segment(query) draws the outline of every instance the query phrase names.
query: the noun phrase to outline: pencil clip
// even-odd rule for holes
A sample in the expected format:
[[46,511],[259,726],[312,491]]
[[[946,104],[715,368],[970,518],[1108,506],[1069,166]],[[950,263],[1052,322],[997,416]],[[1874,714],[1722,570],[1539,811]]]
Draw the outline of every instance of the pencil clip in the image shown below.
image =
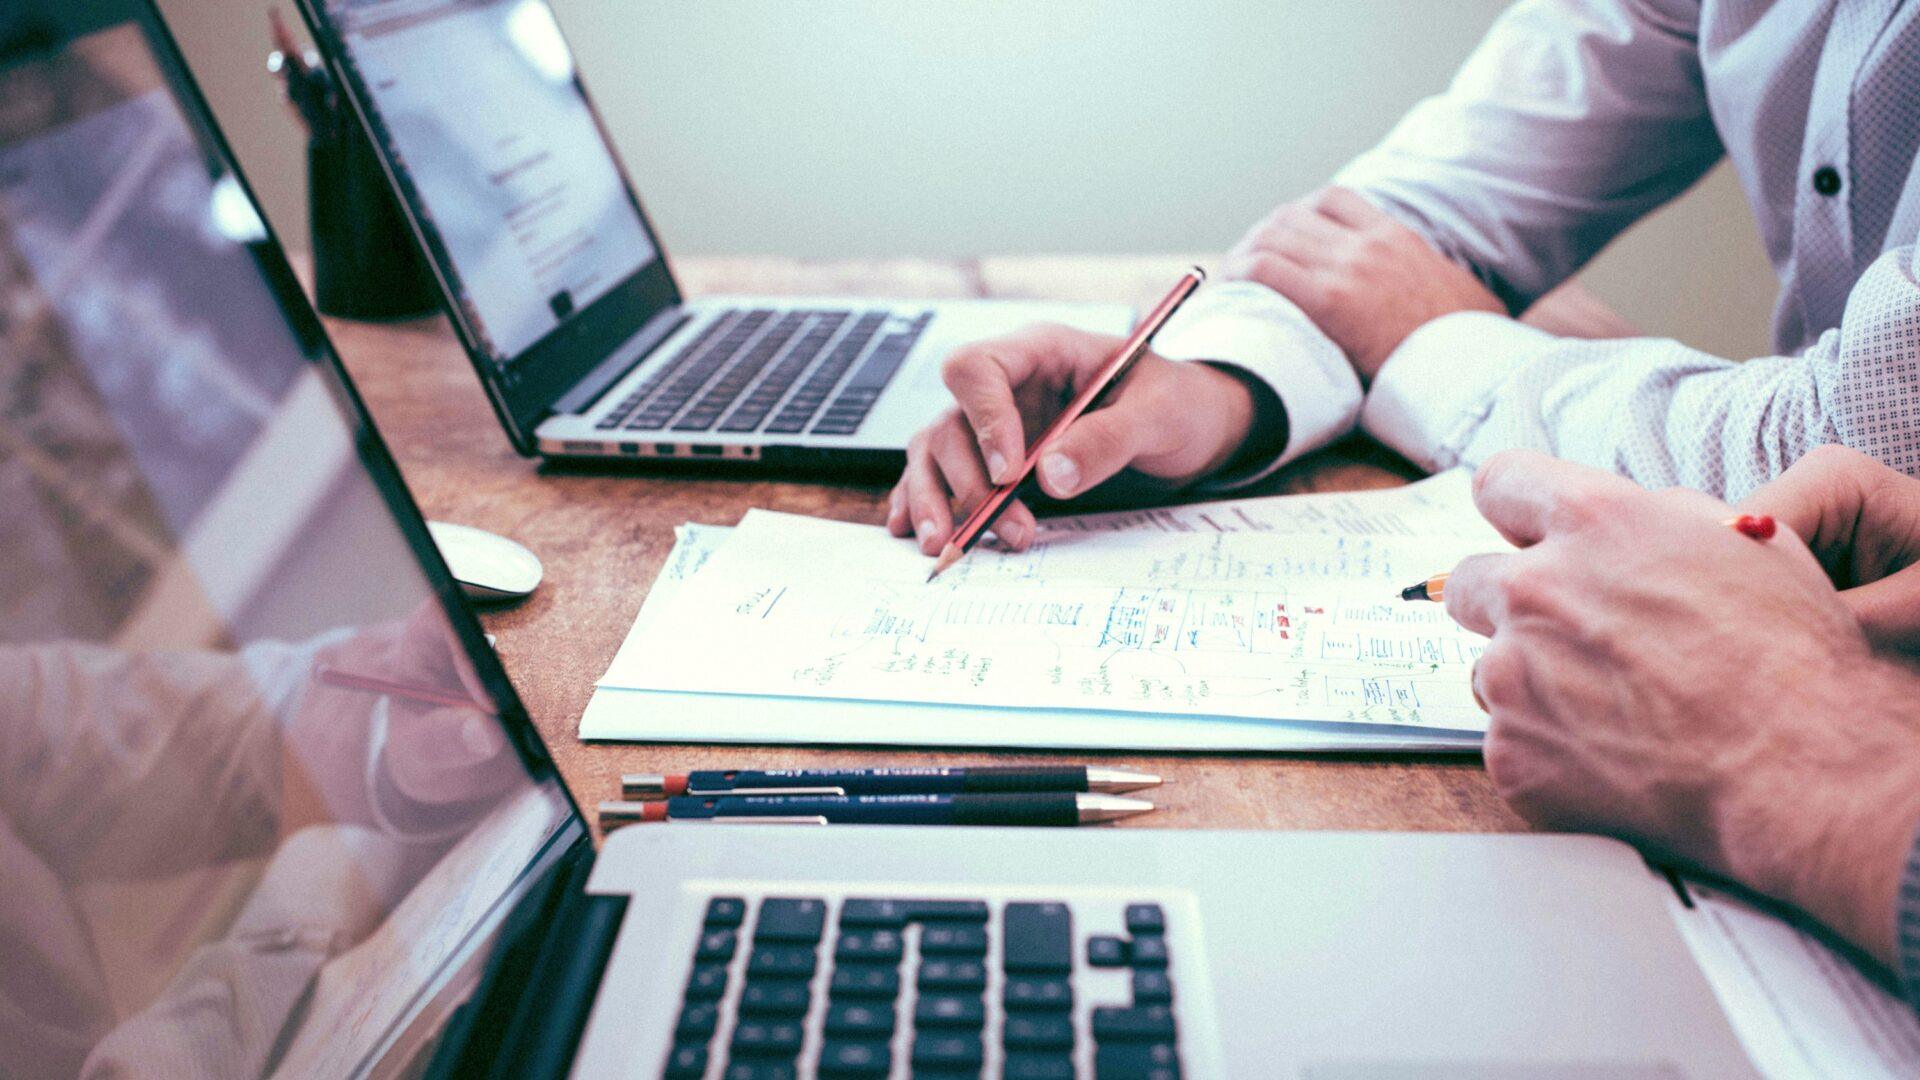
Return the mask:
[[764,816],[746,815],[744,816],[716,817],[705,819],[669,819],[669,823],[682,824],[767,824],[828,825],[830,820],[824,815],[812,816]]

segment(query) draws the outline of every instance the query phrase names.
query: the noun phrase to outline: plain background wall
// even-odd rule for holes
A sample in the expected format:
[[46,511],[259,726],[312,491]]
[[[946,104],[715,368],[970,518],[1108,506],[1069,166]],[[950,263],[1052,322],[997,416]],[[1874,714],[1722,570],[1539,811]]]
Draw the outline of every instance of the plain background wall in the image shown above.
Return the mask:
[[[1440,89],[1501,8],[1504,0],[967,0],[701,0],[695,4],[615,0],[553,0],[584,74],[667,246],[678,256],[759,253],[818,258],[1038,253],[1203,252],[1223,249],[1275,203],[1317,186],[1346,159],[1376,141],[1414,100]],[[1583,275],[1593,289],[1641,327],[1731,356],[1763,353],[1774,290],[1742,193],[1723,167],[1696,189],[1622,238]],[[301,137],[264,70],[267,0],[160,0],[277,227],[294,243],[305,243]]]

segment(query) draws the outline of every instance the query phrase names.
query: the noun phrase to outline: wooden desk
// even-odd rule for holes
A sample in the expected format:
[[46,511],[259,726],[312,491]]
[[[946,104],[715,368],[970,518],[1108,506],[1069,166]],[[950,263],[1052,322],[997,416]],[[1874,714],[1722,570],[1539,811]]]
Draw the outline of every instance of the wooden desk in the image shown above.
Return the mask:
[[[575,793],[586,804],[617,796],[620,773],[698,768],[917,762],[1087,760],[1097,755],[635,744],[587,746],[575,736],[579,717],[673,543],[673,527],[688,521],[731,526],[752,506],[868,523],[882,520],[886,487],[545,470],[514,454],[447,324],[437,319],[381,326],[333,320],[333,336],[427,515],[510,535],[535,551],[546,564],[546,581],[530,601],[484,616],[504,662]],[[1525,827],[1499,800],[1478,763],[1435,757],[1113,754],[1100,760],[1159,773],[1171,781],[1152,795],[1161,809],[1135,821],[1147,826],[1498,831]],[[1159,297],[1186,261],[1175,257],[807,263],[773,259],[688,260],[675,267],[690,291],[937,297],[1029,297],[1125,301],[1144,307]],[[1391,486],[1411,476],[1403,461],[1356,440],[1330,449],[1286,470],[1262,490],[1291,492]]]

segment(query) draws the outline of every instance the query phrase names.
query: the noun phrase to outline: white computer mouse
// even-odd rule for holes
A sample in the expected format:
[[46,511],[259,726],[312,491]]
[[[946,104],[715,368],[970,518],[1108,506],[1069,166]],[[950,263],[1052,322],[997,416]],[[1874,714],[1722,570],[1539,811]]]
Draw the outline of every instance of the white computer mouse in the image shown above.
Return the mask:
[[543,568],[538,558],[525,547],[502,536],[472,527],[431,520],[428,528],[452,575],[470,598],[482,601],[499,601],[523,598],[535,590],[543,578]]

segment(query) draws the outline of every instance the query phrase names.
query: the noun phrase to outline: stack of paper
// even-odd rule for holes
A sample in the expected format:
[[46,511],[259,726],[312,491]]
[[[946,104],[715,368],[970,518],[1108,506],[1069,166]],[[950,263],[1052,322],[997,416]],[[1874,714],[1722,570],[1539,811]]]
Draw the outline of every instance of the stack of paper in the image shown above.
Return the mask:
[[931,560],[879,528],[755,511],[733,530],[688,525],[582,721],[582,738],[609,739],[1187,749],[1474,749],[1485,726],[1468,688],[1468,671],[1484,640],[1455,627],[1438,605],[1400,601],[1397,591],[1472,554],[1506,546],[1472,509],[1465,473],[1452,473],[1389,491],[1253,499],[1048,521],[1031,550],[1018,554],[982,547],[931,585],[925,581]]

